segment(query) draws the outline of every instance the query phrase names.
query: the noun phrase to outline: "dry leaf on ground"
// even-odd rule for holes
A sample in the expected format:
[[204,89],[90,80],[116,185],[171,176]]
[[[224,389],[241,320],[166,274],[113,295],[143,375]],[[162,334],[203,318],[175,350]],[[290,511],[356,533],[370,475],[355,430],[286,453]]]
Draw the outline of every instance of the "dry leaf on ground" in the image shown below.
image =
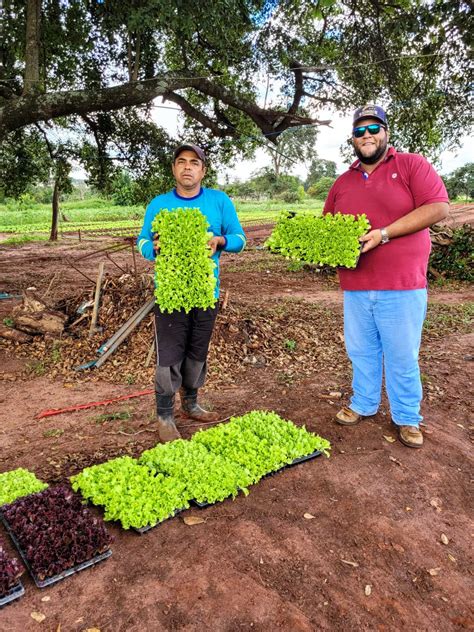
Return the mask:
[[394,443],[396,440],[395,438],[389,435],[383,435],[383,437],[386,441],[390,443]]
[[46,616],[42,613],[34,611],[30,613],[31,618],[32,618],[39,623],[40,623],[45,620]]
[[183,521],[186,525],[190,526],[204,523],[206,521],[202,518],[197,516],[190,515],[192,516],[185,516],[183,517]]
[[428,570],[429,575],[433,576],[437,576],[439,573],[441,569],[440,567],[435,567],[437,568],[432,568]]
[[365,587],[364,592],[366,596],[370,596],[372,591],[372,589],[371,585],[367,584]]
[[315,516],[309,513],[305,513],[304,516],[305,519],[310,520],[315,518]]
[[441,533],[440,540],[443,544],[447,545],[449,542],[449,540],[447,536],[443,533]]

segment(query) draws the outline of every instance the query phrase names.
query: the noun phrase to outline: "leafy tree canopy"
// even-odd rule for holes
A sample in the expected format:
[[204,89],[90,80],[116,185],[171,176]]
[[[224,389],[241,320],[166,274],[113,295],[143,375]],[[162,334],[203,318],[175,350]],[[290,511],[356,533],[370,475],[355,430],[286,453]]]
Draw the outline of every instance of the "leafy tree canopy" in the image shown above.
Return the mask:
[[328,177],[334,179],[336,175],[337,166],[335,162],[329,160],[317,158],[313,158],[310,165],[307,178],[306,183],[305,182],[307,188],[317,183],[320,179],[324,177]]
[[[155,149],[141,153],[144,127],[150,120],[150,105],[157,95],[184,111],[189,133],[211,148],[218,158],[230,159],[235,152],[252,150],[263,132],[273,143],[290,127],[319,123],[321,108],[347,111],[367,101],[380,101],[388,110],[393,138],[399,148],[434,155],[443,148],[459,142],[461,130],[472,124],[469,92],[472,76],[469,51],[473,29],[469,3],[464,0],[338,0],[229,0],[203,3],[162,0],[106,0],[102,2],[74,0],[4,0],[0,28],[0,132],[4,143],[14,146],[14,134],[23,134],[23,141],[35,143],[34,124],[55,119],[69,132],[77,125],[88,135],[81,159],[103,188],[114,175],[113,159],[120,158],[117,139],[137,153],[134,164],[151,160]],[[168,139],[161,137],[163,149],[168,148]],[[21,177],[33,177],[25,170]]]
[[474,163],[468,163],[453,171],[453,172],[448,175],[443,177],[450,198],[453,200],[458,197],[464,197],[467,199],[474,199]]

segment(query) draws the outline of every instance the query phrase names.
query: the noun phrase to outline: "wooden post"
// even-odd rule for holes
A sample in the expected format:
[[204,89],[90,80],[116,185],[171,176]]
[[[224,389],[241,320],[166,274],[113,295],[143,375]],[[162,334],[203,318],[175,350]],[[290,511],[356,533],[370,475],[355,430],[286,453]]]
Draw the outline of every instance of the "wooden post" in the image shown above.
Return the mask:
[[131,245],[133,261],[134,273],[135,277],[138,277],[136,262],[135,251],[135,245],[133,239],[131,241]]
[[227,289],[224,294],[224,298],[222,304],[222,311],[224,311],[227,307],[229,296],[229,290]]
[[104,262],[100,262],[96,285],[94,301],[92,317],[89,332],[89,338],[95,333],[98,316],[98,312],[99,308],[101,287],[104,269]]

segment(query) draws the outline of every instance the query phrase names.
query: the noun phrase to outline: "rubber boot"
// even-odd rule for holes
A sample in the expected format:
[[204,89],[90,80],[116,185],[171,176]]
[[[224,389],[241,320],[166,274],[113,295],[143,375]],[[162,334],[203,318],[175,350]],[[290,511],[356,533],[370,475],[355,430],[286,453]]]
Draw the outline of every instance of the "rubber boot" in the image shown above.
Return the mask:
[[219,414],[205,410],[197,403],[198,393],[198,389],[182,388],[180,389],[181,403],[181,410],[184,417],[204,422],[210,422],[219,420]]
[[181,436],[175,425],[174,412],[174,407],[175,399],[174,395],[170,396],[156,395],[157,407],[157,422],[159,438],[162,443],[164,443],[181,438]]

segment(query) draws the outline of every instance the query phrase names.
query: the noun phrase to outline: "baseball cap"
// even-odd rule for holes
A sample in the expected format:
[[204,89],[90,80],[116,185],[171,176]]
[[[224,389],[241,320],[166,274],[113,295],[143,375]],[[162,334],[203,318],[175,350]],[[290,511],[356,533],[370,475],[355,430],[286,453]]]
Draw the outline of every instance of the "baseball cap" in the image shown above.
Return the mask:
[[365,118],[373,118],[378,120],[382,123],[388,128],[387,116],[383,108],[377,105],[371,104],[367,104],[355,110],[353,117],[353,127],[361,120]]
[[194,152],[198,157],[205,165],[206,161],[206,156],[203,150],[199,146],[192,144],[182,144],[175,149],[173,157],[173,163],[177,158],[183,151],[188,150]]

